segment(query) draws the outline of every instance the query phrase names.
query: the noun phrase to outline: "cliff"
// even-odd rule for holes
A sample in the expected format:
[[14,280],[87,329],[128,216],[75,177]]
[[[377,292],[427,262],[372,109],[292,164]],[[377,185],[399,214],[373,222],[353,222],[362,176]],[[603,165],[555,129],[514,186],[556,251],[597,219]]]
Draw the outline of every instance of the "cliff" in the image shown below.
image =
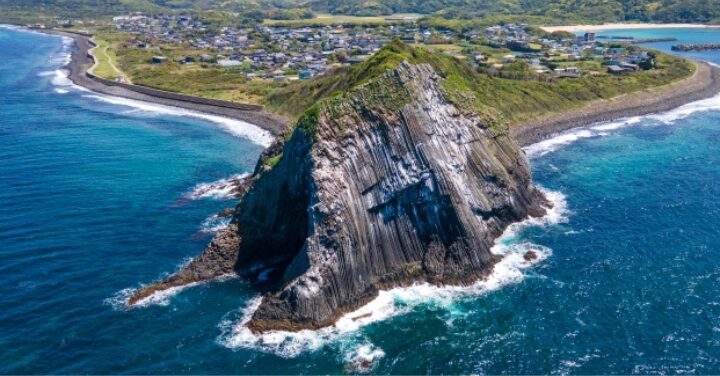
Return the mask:
[[322,100],[303,115],[287,141],[281,140],[265,152],[254,176],[243,187],[244,193],[229,228],[220,232],[204,252],[172,277],[141,290],[128,301],[131,305],[156,291],[237,272],[258,283],[266,292],[249,325],[254,331],[314,329],[330,325],[340,316],[372,300],[381,289],[423,281],[439,284],[469,284],[488,275],[499,258],[490,252],[494,240],[511,224],[531,216],[544,215],[546,200],[532,184],[529,163],[518,145],[492,116],[459,106],[456,95],[449,96],[442,73],[429,64],[402,62],[340,94]]

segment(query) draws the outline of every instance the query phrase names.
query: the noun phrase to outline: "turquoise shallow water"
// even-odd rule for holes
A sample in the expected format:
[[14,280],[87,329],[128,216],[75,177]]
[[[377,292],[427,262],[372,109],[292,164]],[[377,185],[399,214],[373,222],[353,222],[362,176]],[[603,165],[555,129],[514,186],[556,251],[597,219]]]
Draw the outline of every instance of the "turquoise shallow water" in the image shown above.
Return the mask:
[[[212,214],[233,204],[233,200],[187,199],[196,185],[250,171],[262,147],[236,134],[248,132],[243,126],[111,103],[66,85],[55,73],[66,52],[59,38],[0,29],[0,188],[0,373],[336,373],[357,370],[358,360],[370,359],[376,373],[720,373],[720,185],[720,100],[712,99],[670,113],[574,131],[529,149],[537,182],[551,191],[559,206],[547,221],[517,229],[502,240],[496,251],[509,255],[490,281],[467,289],[442,289],[421,286],[384,293],[371,307],[375,319],[364,327],[345,321],[337,328],[316,333],[254,337],[239,326],[257,296],[240,279],[206,284],[161,297],[141,308],[125,310],[120,303],[128,291],[174,270],[204,247],[210,237],[203,222]],[[658,30],[651,36],[674,36],[703,41],[720,37],[719,31]],[[544,258],[531,268],[518,258],[530,247]],[[720,62],[719,53],[702,53],[699,57]]]

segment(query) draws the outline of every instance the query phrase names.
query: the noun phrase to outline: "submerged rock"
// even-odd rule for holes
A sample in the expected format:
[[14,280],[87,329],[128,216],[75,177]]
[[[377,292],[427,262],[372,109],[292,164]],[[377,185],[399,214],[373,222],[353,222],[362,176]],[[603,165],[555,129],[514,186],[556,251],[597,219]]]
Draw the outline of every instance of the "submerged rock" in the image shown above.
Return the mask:
[[270,287],[248,325],[255,331],[315,329],[333,324],[338,317],[370,301],[383,289],[423,281],[439,284],[469,284],[488,275],[499,258],[490,251],[495,241],[510,224],[545,212],[546,199],[532,184],[528,161],[516,142],[509,137],[504,127],[490,124],[483,115],[464,109],[449,100],[442,86],[444,79],[429,65],[403,63],[349,92],[321,102],[302,117],[288,142],[262,157],[267,162],[256,170],[228,228],[220,232],[204,252],[174,276],[139,291],[128,303],[133,304],[158,290],[238,272],[256,280],[260,270],[272,267],[282,271],[271,275]]

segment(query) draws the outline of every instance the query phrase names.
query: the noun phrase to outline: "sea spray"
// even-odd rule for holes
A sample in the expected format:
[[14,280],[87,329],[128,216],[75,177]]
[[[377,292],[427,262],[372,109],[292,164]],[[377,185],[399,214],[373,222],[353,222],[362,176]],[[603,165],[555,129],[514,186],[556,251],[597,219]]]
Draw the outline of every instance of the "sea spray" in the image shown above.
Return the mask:
[[209,234],[213,234],[218,232],[228,227],[231,221],[231,217],[222,217],[216,214],[210,216],[204,220],[200,227],[200,233],[205,235]]
[[218,200],[225,200],[237,198],[237,192],[240,186],[246,178],[251,175],[247,173],[242,174],[237,174],[225,179],[221,179],[210,183],[201,183],[196,185],[189,193],[184,196],[185,199],[190,200],[204,199],[207,198]]

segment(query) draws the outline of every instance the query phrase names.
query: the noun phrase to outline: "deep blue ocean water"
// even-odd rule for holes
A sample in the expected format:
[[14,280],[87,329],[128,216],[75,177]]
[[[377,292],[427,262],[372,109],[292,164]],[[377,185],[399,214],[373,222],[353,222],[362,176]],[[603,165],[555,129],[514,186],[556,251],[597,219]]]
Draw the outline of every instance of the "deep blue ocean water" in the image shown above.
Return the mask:
[[[187,198],[197,185],[251,171],[266,139],[239,124],[116,101],[68,86],[56,72],[67,52],[59,38],[0,28],[0,234],[0,373],[256,373],[336,373],[358,371],[359,360],[370,359],[376,373],[485,373],[496,374],[561,373],[720,373],[720,99],[711,99],[667,113],[576,130],[529,149],[536,181],[551,192],[559,206],[547,220],[513,229],[496,248],[509,255],[490,280],[472,288],[443,289],[422,285],[385,293],[368,309],[375,315],[366,326],[344,320],[337,328],[294,335],[252,336],[239,325],[258,298],[240,279],[209,283],[158,297],[143,307],[127,310],[121,305],[129,290],[164,276],[201,251],[211,237],[206,220],[234,200]],[[615,31],[611,33],[641,37],[675,36],[688,41],[720,41],[720,30]],[[523,264],[520,255],[531,247],[543,256],[535,266]],[[706,52],[692,55],[720,63],[720,52]],[[251,139],[237,135],[251,132]]]

